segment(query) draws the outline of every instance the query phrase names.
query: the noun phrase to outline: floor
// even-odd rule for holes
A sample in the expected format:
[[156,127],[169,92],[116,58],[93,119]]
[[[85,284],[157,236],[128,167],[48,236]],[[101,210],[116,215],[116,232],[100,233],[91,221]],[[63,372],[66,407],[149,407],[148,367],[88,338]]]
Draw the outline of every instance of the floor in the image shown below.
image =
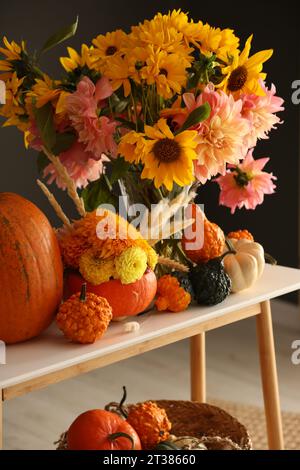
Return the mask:
[[[159,349],[68,381],[53,385],[47,388],[5,403],[4,410],[4,449],[54,449],[53,443],[68,427],[77,415],[88,409],[103,407],[108,401],[116,401],[121,397],[122,385],[127,385],[129,401],[134,402],[152,398],[189,399],[189,348],[188,341],[181,342]],[[207,367],[208,395],[215,398],[262,406],[262,401],[255,333],[255,320],[252,318],[207,334]],[[296,366],[291,363],[291,344],[296,339],[300,339],[300,315],[298,307],[277,300],[272,307],[273,313],[282,410],[300,412],[300,365]]]

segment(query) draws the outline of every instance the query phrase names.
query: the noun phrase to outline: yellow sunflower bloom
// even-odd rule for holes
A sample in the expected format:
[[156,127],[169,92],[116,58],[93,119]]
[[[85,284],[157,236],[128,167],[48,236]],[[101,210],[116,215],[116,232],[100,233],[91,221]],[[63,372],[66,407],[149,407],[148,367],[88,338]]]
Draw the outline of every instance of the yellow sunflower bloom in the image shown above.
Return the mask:
[[124,156],[125,160],[131,163],[138,163],[142,160],[144,152],[145,145],[144,134],[134,131],[130,131],[122,137],[118,146],[118,153]]
[[124,92],[124,96],[127,97],[131,91],[131,87],[129,79],[129,66],[127,58],[115,55],[115,56],[110,58],[103,70],[103,72],[105,75],[111,82],[112,87],[114,91],[118,89],[123,85]]
[[82,68],[86,66],[91,69],[93,69],[93,60],[91,56],[91,52],[92,48],[89,48],[86,44],[82,44],[81,49],[81,56],[77,51],[70,47],[66,48],[70,57],[61,57],[60,60],[61,63],[66,72],[71,72],[78,68]]
[[187,14],[181,11],[181,9],[177,10],[175,9],[167,14],[163,15],[159,13],[154,17],[160,19],[160,21],[164,22],[167,29],[174,28],[178,32],[182,34],[186,44],[193,43],[197,40],[199,32],[199,23],[194,23],[194,21],[189,19]]
[[163,184],[170,192],[175,181],[179,186],[184,186],[189,184],[194,180],[193,169],[193,160],[198,158],[195,149],[197,145],[197,132],[189,130],[182,132],[178,135],[174,135],[168,126],[165,119],[160,119],[154,127],[145,126],[145,134],[148,140],[145,139],[145,152],[143,158],[144,168],[142,174],[142,178],[153,179],[155,187],[160,188]]
[[1,80],[5,80],[10,79],[14,70],[14,65],[13,61],[18,61],[22,60],[21,55],[23,50],[25,52],[25,43],[23,40],[20,46],[13,40],[10,44],[6,37],[4,37],[3,42],[5,47],[0,47],[0,55],[2,55],[6,58],[2,60],[0,58],[0,72],[5,72],[1,76]]
[[23,131],[27,130],[29,126],[24,107],[20,103],[21,92],[20,89],[23,83],[25,77],[18,79],[16,72],[13,72],[10,79],[6,81],[6,94],[5,104],[0,107],[0,115],[7,118],[2,127],[15,126],[20,130]]
[[260,84],[260,79],[264,80],[266,78],[266,74],[262,73],[263,63],[267,61],[271,57],[273,53],[272,49],[261,51],[249,57],[251,47],[251,43],[253,35],[251,35],[246,42],[244,50],[240,53],[235,53],[229,65],[224,67],[222,71],[224,78],[222,82],[217,86],[229,94],[232,94],[237,97],[244,93],[251,94],[255,94],[259,96],[264,96],[265,93]]
[[58,87],[61,81],[54,81],[48,77],[45,73],[42,79],[36,79],[36,84],[32,88],[30,92],[28,92],[27,97],[36,99],[36,107],[39,108],[43,107],[47,103],[51,101],[57,101],[60,95],[61,91]]
[[124,31],[120,30],[115,30],[117,31],[109,32],[105,35],[98,35],[92,42],[94,46],[95,46],[91,52],[92,58],[95,63],[95,65],[101,72],[102,64],[108,60],[123,53],[127,43],[127,35]]

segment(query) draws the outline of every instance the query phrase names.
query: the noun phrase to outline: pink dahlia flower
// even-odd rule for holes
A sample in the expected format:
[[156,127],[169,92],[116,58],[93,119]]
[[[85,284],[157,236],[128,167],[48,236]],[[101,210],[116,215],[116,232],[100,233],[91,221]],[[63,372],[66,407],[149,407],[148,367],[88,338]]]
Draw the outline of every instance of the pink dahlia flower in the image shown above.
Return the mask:
[[108,154],[114,157],[117,155],[117,146],[114,140],[114,135],[117,123],[105,116],[98,117],[97,110],[102,107],[104,100],[112,94],[112,89],[107,78],[103,77],[97,82],[96,87],[88,77],[84,77],[77,85],[77,90],[66,98],[66,110],[72,125],[78,133],[79,139],[77,139],[85,145],[86,150],[93,154],[95,159],[100,159],[103,153]]
[[217,178],[216,181],[219,184],[221,192],[220,193],[219,204],[231,208],[232,215],[238,207],[240,209],[243,207],[254,210],[256,206],[262,204],[265,194],[273,194],[276,187],[273,181],[277,178],[270,173],[262,171],[269,160],[269,158],[262,158],[254,161],[252,154],[253,150],[250,150],[243,161],[243,162],[236,166],[230,166],[230,168],[225,175]]
[[261,87],[265,92],[265,96],[258,96],[254,94],[242,96],[243,105],[242,110],[242,116],[249,120],[250,126],[250,131],[246,138],[245,144],[249,148],[255,147],[258,139],[268,139],[268,133],[273,129],[283,122],[275,113],[285,110],[282,106],[284,100],[276,95],[276,89],[273,84],[269,90],[263,81],[261,81]]
[[[205,183],[209,179],[219,173],[224,174],[226,170],[226,164],[238,164],[240,160],[244,157],[247,148],[245,148],[245,138],[249,133],[249,122],[241,116],[242,104],[241,100],[235,101],[233,97],[221,91],[215,91],[214,86],[210,84],[204,90],[196,99],[193,93],[184,93],[183,99],[189,113],[206,102],[208,102],[211,108],[211,112],[209,118],[193,127],[198,131],[198,145],[196,150],[198,154],[198,158],[194,163],[195,176],[201,183]],[[178,116],[177,121],[181,119],[186,119],[186,117]]]
[[[70,176],[73,180],[77,188],[83,188],[87,186],[89,182],[97,180],[103,172],[103,162],[109,160],[104,154],[100,160],[95,160],[94,155],[91,153],[86,151],[83,144],[76,141],[68,150],[59,155],[60,160],[66,168]],[[59,188],[65,189],[66,187],[60,176],[57,174],[56,170],[52,164],[49,164],[44,170],[43,176],[45,177],[49,176],[47,183],[51,184],[54,180]]]

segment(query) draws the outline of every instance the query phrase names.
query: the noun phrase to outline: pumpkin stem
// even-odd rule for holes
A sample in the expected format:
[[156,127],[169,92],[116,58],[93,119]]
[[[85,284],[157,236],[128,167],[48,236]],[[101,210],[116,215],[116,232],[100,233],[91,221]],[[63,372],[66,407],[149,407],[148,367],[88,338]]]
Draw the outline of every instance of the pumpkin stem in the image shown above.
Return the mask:
[[111,441],[113,441],[121,437],[126,438],[129,440],[130,440],[131,444],[132,445],[131,450],[134,450],[135,446],[134,439],[129,434],[122,432],[118,432],[108,435],[108,439]]
[[80,299],[81,302],[85,302],[86,300],[87,284],[85,283],[83,283],[81,288]]
[[126,420],[128,416],[128,414],[125,410],[123,406],[126,400],[127,396],[127,391],[125,386],[123,386],[123,395],[121,400],[119,404],[119,410],[122,415]]
[[223,254],[223,257],[230,252],[233,254],[236,254],[236,250],[235,250],[233,245],[230,239],[226,238],[225,241],[227,247],[229,251]]

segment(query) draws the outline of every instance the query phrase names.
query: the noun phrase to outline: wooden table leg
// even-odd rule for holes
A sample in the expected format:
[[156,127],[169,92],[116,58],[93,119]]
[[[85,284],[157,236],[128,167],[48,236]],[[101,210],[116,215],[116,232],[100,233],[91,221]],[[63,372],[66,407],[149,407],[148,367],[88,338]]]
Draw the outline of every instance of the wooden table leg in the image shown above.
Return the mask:
[[277,373],[272,321],[270,301],[261,302],[261,314],[256,316],[257,332],[260,360],[261,373],[264,401],[266,421],[268,438],[269,449],[276,450],[284,450],[281,414]]
[[3,404],[2,395],[2,391],[0,388],[0,451],[3,447]]
[[194,336],[190,338],[190,360],[191,382],[191,400],[193,401],[206,402],[206,368],[205,345],[205,334],[204,332]]

